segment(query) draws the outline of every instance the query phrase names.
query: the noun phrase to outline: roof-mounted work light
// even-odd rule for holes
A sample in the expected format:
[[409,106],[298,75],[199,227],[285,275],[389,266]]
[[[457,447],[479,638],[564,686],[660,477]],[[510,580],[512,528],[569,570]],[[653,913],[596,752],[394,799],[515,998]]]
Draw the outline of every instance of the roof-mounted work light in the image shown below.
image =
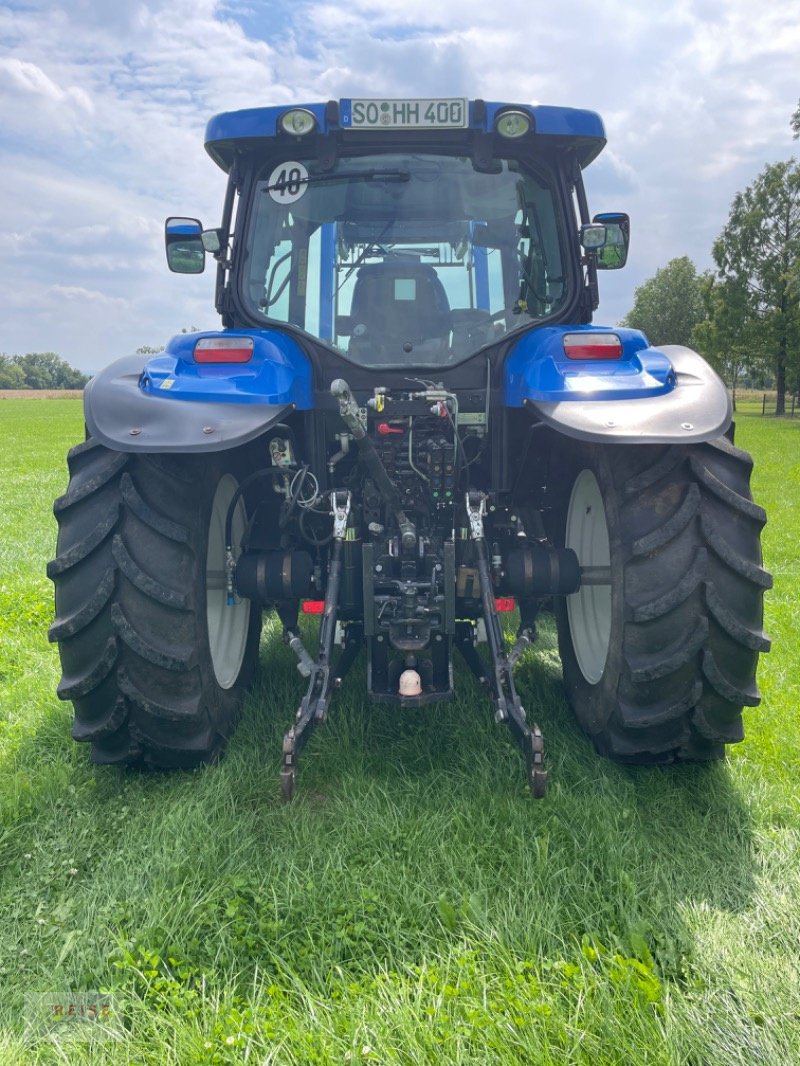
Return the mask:
[[516,110],[511,110],[501,113],[497,118],[495,124],[496,131],[501,135],[507,138],[519,138],[529,132],[531,128],[531,117],[524,112]]
[[305,109],[297,109],[289,110],[281,116],[279,122],[281,129],[286,133],[295,136],[304,136],[312,132],[316,126],[316,119],[312,112]]

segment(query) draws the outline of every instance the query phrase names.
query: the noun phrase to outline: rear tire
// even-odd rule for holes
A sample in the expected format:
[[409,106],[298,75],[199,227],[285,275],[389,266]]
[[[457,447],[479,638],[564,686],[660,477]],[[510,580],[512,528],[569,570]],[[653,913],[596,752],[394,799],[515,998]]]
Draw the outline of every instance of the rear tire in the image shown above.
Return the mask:
[[[70,483],[66,494],[53,505],[59,528],[57,555],[47,570],[55,585],[56,617],[48,636],[58,642],[63,674],[57,695],[74,703],[73,738],[92,745],[92,759],[99,763],[141,763],[163,768],[192,767],[217,758],[235,727],[245,693],[256,669],[261,612],[247,600],[230,607],[225,605],[223,527],[228,504],[246,468],[238,454],[224,453],[208,456],[132,455],[110,451],[91,439],[69,452]],[[243,501],[234,511],[234,534],[242,534],[246,519]]]
[[601,753],[632,764],[722,758],[726,744],[743,740],[742,708],[760,702],[755,676],[759,653],[770,648],[762,629],[764,589],[771,587],[771,577],[761,566],[760,531],[767,519],[762,509],[753,503],[748,484],[753,460],[724,438],[693,446],[606,446],[577,444],[562,451],[551,475],[559,490],[557,540],[576,551],[582,565],[611,566],[611,586],[584,586],[576,593],[555,602],[565,686],[576,716]]

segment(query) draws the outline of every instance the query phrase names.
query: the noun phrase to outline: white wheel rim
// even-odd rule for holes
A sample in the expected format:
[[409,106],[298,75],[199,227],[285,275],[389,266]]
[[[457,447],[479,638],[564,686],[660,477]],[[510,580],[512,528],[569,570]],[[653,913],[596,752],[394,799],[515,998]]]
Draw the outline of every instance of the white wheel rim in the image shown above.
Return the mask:
[[[225,567],[225,518],[238,483],[232,475],[226,473],[218,483],[212,506],[209,526],[206,565],[206,612],[210,656],[216,680],[222,689],[230,689],[239,677],[246,649],[250,617],[250,600],[237,600],[234,605],[228,605],[224,579]],[[241,498],[234,509],[232,527],[232,545],[236,556],[246,525],[246,513],[244,503]]]
[[[611,626],[611,585],[586,585],[567,597],[567,611],[573,647],[579,668],[588,683],[597,684],[603,674],[610,644]],[[596,478],[590,470],[584,469],[575,480],[569,503],[566,525],[565,546],[575,551],[581,566],[610,566],[608,526],[602,495]]]

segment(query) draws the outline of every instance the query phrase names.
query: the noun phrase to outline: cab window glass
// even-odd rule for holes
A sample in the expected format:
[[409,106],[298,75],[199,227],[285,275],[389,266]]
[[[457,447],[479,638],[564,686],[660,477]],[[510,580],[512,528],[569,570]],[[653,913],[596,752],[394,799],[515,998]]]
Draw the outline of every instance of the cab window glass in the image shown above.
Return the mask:
[[250,309],[264,319],[292,324],[332,344],[360,365],[441,365],[458,361],[527,321],[548,319],[568,298],[562,228],[555,194],[545,172],[529,172],[513,160],[498,160],[478,171],[468,157],[390,153],[339,159],[334,170],[315,170],[315,164],[288,163],[267,167],[257,186],[248,232],[244,295]]

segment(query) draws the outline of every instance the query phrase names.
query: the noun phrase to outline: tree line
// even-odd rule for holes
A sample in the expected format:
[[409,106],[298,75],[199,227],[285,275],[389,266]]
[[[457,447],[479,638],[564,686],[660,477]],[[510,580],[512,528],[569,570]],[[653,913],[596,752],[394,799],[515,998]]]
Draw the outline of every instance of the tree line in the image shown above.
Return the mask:
[[[0,390],[32,389],[40,390],[83,389],[90,379],[91,375],[83,374],[53,352],[37,352],[23,355],[8,355],[0,353]],[[146,355],[155,354],[164,350],[164,345],[156,346],[144,345],[136,349],[137,353]],[[200,327],[192,325],[181,329],[184,334],[199,331]]]
[[11,355],[0,354],[0,390],[19,389],[51,390],[83,388],[89,380],[89,376],[82,373],[52,352]]
[[[652,345],[675,343],[694,347],[714,366],[735,394],[738,385],[776,389],[776,415],[785,413],[787,395],[800,393],[800,164],[793,160],[768,164],[751,184],[734,198],[726,224],[711,249],[716,269],[699,274],[688,256],[673,259],[634,292],[634,305],[621,324],[643,330]],[[800,104],[790,120],[795,140],[800,138]]]

